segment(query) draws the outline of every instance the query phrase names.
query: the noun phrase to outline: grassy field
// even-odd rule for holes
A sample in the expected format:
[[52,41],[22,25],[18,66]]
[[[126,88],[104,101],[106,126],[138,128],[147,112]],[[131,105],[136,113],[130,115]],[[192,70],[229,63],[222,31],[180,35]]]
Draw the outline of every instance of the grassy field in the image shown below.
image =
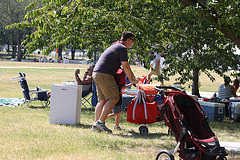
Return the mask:
[[[0,78],[1,86],[1,90],[4,90],[4,92],[0,92],[0,97],[4,97],[9,98],[14,97],[18,97],[22,96],[21,89],[16,81],[11,81],[10,78],[19,76],[18,72],[23,72],[26,74],[28,83],[31,89],[38,85],[43,88],[51,90],[51,84],[54,83],[58,84],[69,81],[75,81],[74,72],[76,68],[80,68],[82,74],[85,72],[88,65],[73,64],[51,63],[45,63],[23,62],[18,62],[0,61],[0,70],[2,74],[0,75],[1,79]],[[209,92],[217,92],[219,86],[223,83],[223,79],[214,73],[212,73],[217,81],[211,82],[208,77],[204,73],[200,77],[200,91]],[[132,66],[133,71],[137,77],[138,76],[147,75],[149,71],[142,67]],[[170,81],[166,81],[164,85],[172,85],[175,81],[176,76],[170,77]],[[188,91],[191,91],[191,88],[187,88],[191,82],[189,82],[182,86]],[[155,80],[152,82],[158,84],[158,81]]]
[[[81,160],[136,160],[153,160],[159,151],[164,150],[173,150],[176,144],[175,137],[168,135],[168,128],[163,121],[149,125],[149,135],[140,135],[138,129],[139,125],[126,122],[126,114],[124,111],[121,118],[121,126],[127,130],[123,131],[117,131],[113,130],[113,134],[91,132],[90,130],[94,120],[94,111],[82,107],[81,118],[81,124],[73,125],[58,125],[49,123],[49,108],[35,108],[31,107],[23,108],[17,107],[13,108],[0,106],[0,159],[7,159],[11,160],[20,159],[47,159],[51,160],[55,159],[68,160],[72,159]],[[23,98],[22,90],[18,82],[9,79],[17,77],[19,72],[25,72],[30,89],[34,89],[37,85],[42,88],[51,90],[51,84],[55,83],[57,84],[69,81],[74,81],[74,72],[76,68],[80,68],[82,74],[86,69],[88,65],[66,64],[36,63],[12,62],[0,61],[0,98],[15,98],[13,97]],[[224,122],[213,121],[209,121],[212,129],[221,141],[240,142],[240,123],[237,123],[225,117]],[[215,76],[217,81],[213,83],[202,74],[200,78],[201,84],[200,91],[216,92],[218,87],[222,82],[222,77]],[[132,66],[134,73],[138,76],[146,75],[149,72],[142,67]],[[228,159],[233,160],[240,159],[240,152],[229,151]],[[106,120],[107,127],[114,128],[114,119]],[[174,83],[174,77],[171,77],[171,81],[164,83],[170,85]],[[153,81],[157,84],[159,82]]]

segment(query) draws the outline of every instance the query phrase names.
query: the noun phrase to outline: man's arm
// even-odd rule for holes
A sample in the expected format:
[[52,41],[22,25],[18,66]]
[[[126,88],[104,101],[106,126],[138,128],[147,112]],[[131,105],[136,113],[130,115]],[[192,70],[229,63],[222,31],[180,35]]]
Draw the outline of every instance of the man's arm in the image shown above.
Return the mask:
[[121,61],[122,66],[124,71],[129,79],[129,80],[132,84],[136,84],[138,81],[138,79],[136,79],[132,71],[128,62],[129,61]]
[[128,83],[130,84],[127,84],[120,89],[123,90],[124,90],[129,87],[132,86],[132,83]]
[[[78,74],[80,73],[80,71],[78,68],[75,72],[75,77],[78,84],[78,85],[82,85],[87,83],[91,83],[92,82],[92,78],[88,77],[90,78],[86,78],[81,80]],[[86,77],[87,73],[86,75],[86,71],[84,74],[84,77]]]

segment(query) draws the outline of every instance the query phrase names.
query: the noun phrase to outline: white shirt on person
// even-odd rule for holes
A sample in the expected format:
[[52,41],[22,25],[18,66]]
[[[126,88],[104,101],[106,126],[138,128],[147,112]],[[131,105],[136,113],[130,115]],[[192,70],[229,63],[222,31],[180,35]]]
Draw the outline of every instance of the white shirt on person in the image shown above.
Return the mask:
[[165,63],[164,65],[165,58],[164,57],[160,57],[160,67],[161,69],[165,68]]
[[151,63],[154,69],[155,68],[156,69],[158,65],[158,59],[159,61],[161,57],[160,54],[159,55],[156,51],[154,54],[155,58],[151,61]]
[[223,99],[227,99],[231,97],[233,97],[231,90],[231,87],[233,87],[228,84],[226,85],[222,84],[222,86],[221,84],[218,90],[218,98]]

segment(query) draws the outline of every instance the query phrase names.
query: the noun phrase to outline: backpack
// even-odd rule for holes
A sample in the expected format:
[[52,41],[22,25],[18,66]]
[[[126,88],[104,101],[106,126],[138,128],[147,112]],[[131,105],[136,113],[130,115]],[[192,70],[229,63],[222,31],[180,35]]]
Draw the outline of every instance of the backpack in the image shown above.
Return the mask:
[[117,106],[118,105],[122,105],[122,96],[121,89],[124,85],[125,87],[125,80],[126,76],[123,70],[124,69],[119,68],[115,76],[114,77],[117,83],[119,91],[119,96],[120,98],[116,105]]
[[114,77],[117,83],[119,89],[121,89],[124,85],[125,87],[125,80],[126,76],[123,70],[124,69],[119,68],[115,76]]

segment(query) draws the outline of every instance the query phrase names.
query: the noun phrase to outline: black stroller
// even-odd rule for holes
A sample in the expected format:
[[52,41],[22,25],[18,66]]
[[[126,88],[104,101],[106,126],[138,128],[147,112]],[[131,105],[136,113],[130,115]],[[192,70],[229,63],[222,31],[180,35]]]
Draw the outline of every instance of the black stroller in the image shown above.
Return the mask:
[[174,160],[174,154],[179,151],[179,157],[185,160],[225,160],[227,155],[224,147],[220,147],[219,141],[211,129],[208,123],[206,114],[203,109],[198,102],[193,97],[189,96],[179,89],[174,87],[160,86],[156,86],[155,88],[161,96],[163,100],[164,104],[160,111],[165,123],[170,129],[175,136],[177,143],[173,153],[169,151],[165,150],[158,153],[156,160]]

